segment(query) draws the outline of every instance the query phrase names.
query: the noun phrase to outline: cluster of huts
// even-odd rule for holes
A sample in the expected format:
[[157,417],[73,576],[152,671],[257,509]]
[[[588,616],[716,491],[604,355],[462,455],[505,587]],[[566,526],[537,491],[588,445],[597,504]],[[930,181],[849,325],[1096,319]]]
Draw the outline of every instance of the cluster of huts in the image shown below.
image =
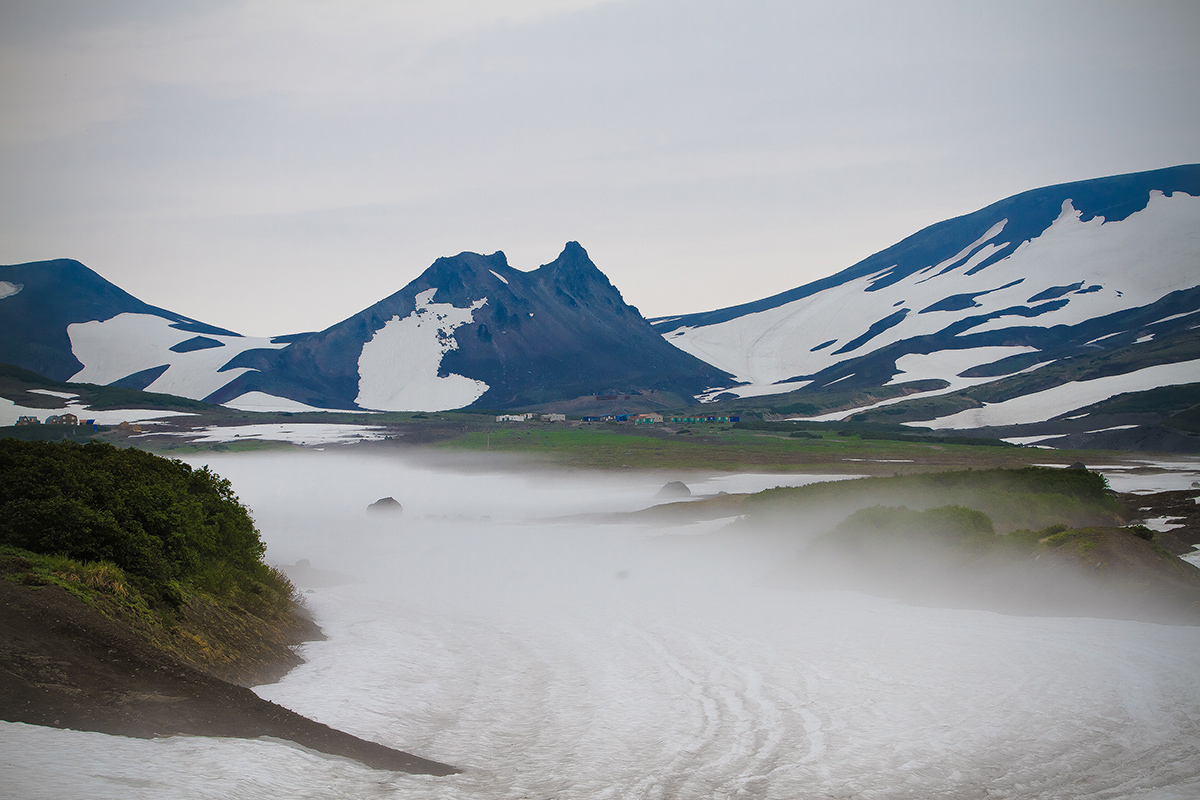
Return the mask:
[[496,422],[523,422],[536,419],[548,422],[566,422],[566,415],[555,413],[538,414],[530,412],[531,413],[503,415],[496,416]]
[[[660,424],[667,422],[683,424],[727,423],[740,421],[740,416],[712,415],[685,415],[665,417],[657,413],[642,413],[640,414],[619,414],[585,415],[580,418],[582,422],[627,422],[637,424]],[[496,422],[522,422],[536,419],[553,422],[567,421],[565,414],[545,414],[526,413],[522,414],[497,415]]]
[[[67,412],[48,416],[44,422],[34,415],[20,415],[14,424],[18,426],[51,425],[72,426],[90,428],[94,431],[99,431],[99,426],[95,419],[81,419],[73,413]],[[122,430],[127,432],[140,433],[144,429],[139,425],[123,421],[118,427]]]
[[[86,419],[81,422],[75,414],[67,412],[62,414],[48,416],[44,424],[51,425],[63,425],[76,426],[80,425],[95,426],[95,419]],[[15,424],[19,426],[43,424],[38,417],[30,415],[19,416]]]

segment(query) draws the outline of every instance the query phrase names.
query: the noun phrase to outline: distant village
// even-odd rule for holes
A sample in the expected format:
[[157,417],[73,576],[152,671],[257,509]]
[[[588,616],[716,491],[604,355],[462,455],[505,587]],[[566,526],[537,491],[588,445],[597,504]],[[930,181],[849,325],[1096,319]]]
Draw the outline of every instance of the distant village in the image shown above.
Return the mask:
[[[73,413],[66,412],[61,414],[51,415],[46,418],[44,422],[34,415],[20,415],[14,425],[19,426],[28,426],[44,424],[51,425],[88,427],[95,431],[99,431],[99,426],[95,419],[85,419],[81,420]],[[119,430],[140,434],[143,430],[140,425],[125,421],[117,426]]]

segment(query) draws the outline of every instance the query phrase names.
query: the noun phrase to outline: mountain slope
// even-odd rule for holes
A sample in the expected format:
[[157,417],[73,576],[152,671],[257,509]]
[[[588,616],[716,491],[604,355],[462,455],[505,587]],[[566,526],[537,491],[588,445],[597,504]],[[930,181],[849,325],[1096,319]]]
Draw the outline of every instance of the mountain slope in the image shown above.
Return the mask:
[[[896,395],[916,392],[893,411],[909,420],[933,420],[947,409],[939,402],[921,412],[918,400],[974,389],[971,395],[958,394],[961,408],[973,408],[1089,378],[1134,373],[1151,366],[1200,360],[1194,328],[1200,319],[1200,261],[1200,164],[1048,187],[1016,195],[974,213],[933,225],[837,274],[757,302],[706,313],[651,321],[670,343],[737,376],[742,385],[713,388],[705,398],[793,393],[787,399],[827,410],[819,395],[860,392],[890,386]],[[1035,376],[1008,383],[1008,396],[989,394],[984,385],[1034,369]],[[976,420],[960,418],[953,427],[975,427]],[[847,400],[842,415],[853,412],[855,400]],[[1200,376],[1200,363],[1182,370]]]
[[73,325],[110,319],[126,314],[155,318],[178,333],[170,335],[174,345],[214,337],[242,338],[236,334],[145,303],[101,277],[76,260],[60,259],[0,267],[0,362],[19,365],[60,381],[77,374],[85,367],[75,354],[68,328]]
[[500,408],[550,402],[611,390],[658,390],[690,396],[729,376],[665,343],[634,307],[630,307],[578,244],[571,241],[556,260],[528,273],[511,268],[501,252],[487,256],[471,253],[440,259],[403,289],[329,329],[308,336],[276,352],[248,351],[230,365],[254,368],[211,397],[222,403],[251,390],[327,407],[359,407],[384,410],[437,410],[469,406]]

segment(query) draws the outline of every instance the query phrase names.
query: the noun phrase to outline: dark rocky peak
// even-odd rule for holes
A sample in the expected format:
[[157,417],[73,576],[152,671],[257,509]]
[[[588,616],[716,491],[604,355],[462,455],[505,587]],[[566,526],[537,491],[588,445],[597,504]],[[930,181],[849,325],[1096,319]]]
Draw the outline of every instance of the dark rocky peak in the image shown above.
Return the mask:
[[494,291],[497,280],[492,272],[498,273],[507,277],[516,272],[508,264],[505,254],[501,250],[487,256],[464,251],[455,256],[439,258],[411,284],[417,294],[430,288],[436,288],[435,302],[449,303],[457,307],[464,307],[489,294],[489,290]]
[[552,288],[556,295],[569,305],[591,305],[598,301],[622,310],[626,307],[619,292],[591,260],[586,251],[578,242],[570,241],[566,245],[556,260],[539,268],[534,274]]

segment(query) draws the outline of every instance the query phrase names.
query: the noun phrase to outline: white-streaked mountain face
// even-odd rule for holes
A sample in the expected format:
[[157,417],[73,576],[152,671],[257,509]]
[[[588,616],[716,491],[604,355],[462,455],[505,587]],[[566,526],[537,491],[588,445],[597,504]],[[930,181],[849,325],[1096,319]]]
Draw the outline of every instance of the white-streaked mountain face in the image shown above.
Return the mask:
[[[674,345],[736,376],[741,385],[714,387],[701,398],[757,397],[802,389],[859,388],[933,379],[943,385],[927,391],[943,394],[1115,348],[1145,345],[1146,359],[1125,358],[1126,370],[1113,363],[1106,375],[1135,372],[1159,363],[1186,363],[1200,358],[1195,331],[1200,321],[1200,257],[1200,166],[1189,166],[1043,188],[1015,196],[972,214],[934,225],[836,275],[756,303],[713,312],[653,320],[656,328]],[[1170,382],[1200,381],[1199,363],[1171,371]],[[1128,392],[1163,384],[1165,372],[1127,381]],[[959,419],[954,428],[1003,423],[979,416]],[[1168,339],[1177,340],[1170,350],[1161,346]]]

